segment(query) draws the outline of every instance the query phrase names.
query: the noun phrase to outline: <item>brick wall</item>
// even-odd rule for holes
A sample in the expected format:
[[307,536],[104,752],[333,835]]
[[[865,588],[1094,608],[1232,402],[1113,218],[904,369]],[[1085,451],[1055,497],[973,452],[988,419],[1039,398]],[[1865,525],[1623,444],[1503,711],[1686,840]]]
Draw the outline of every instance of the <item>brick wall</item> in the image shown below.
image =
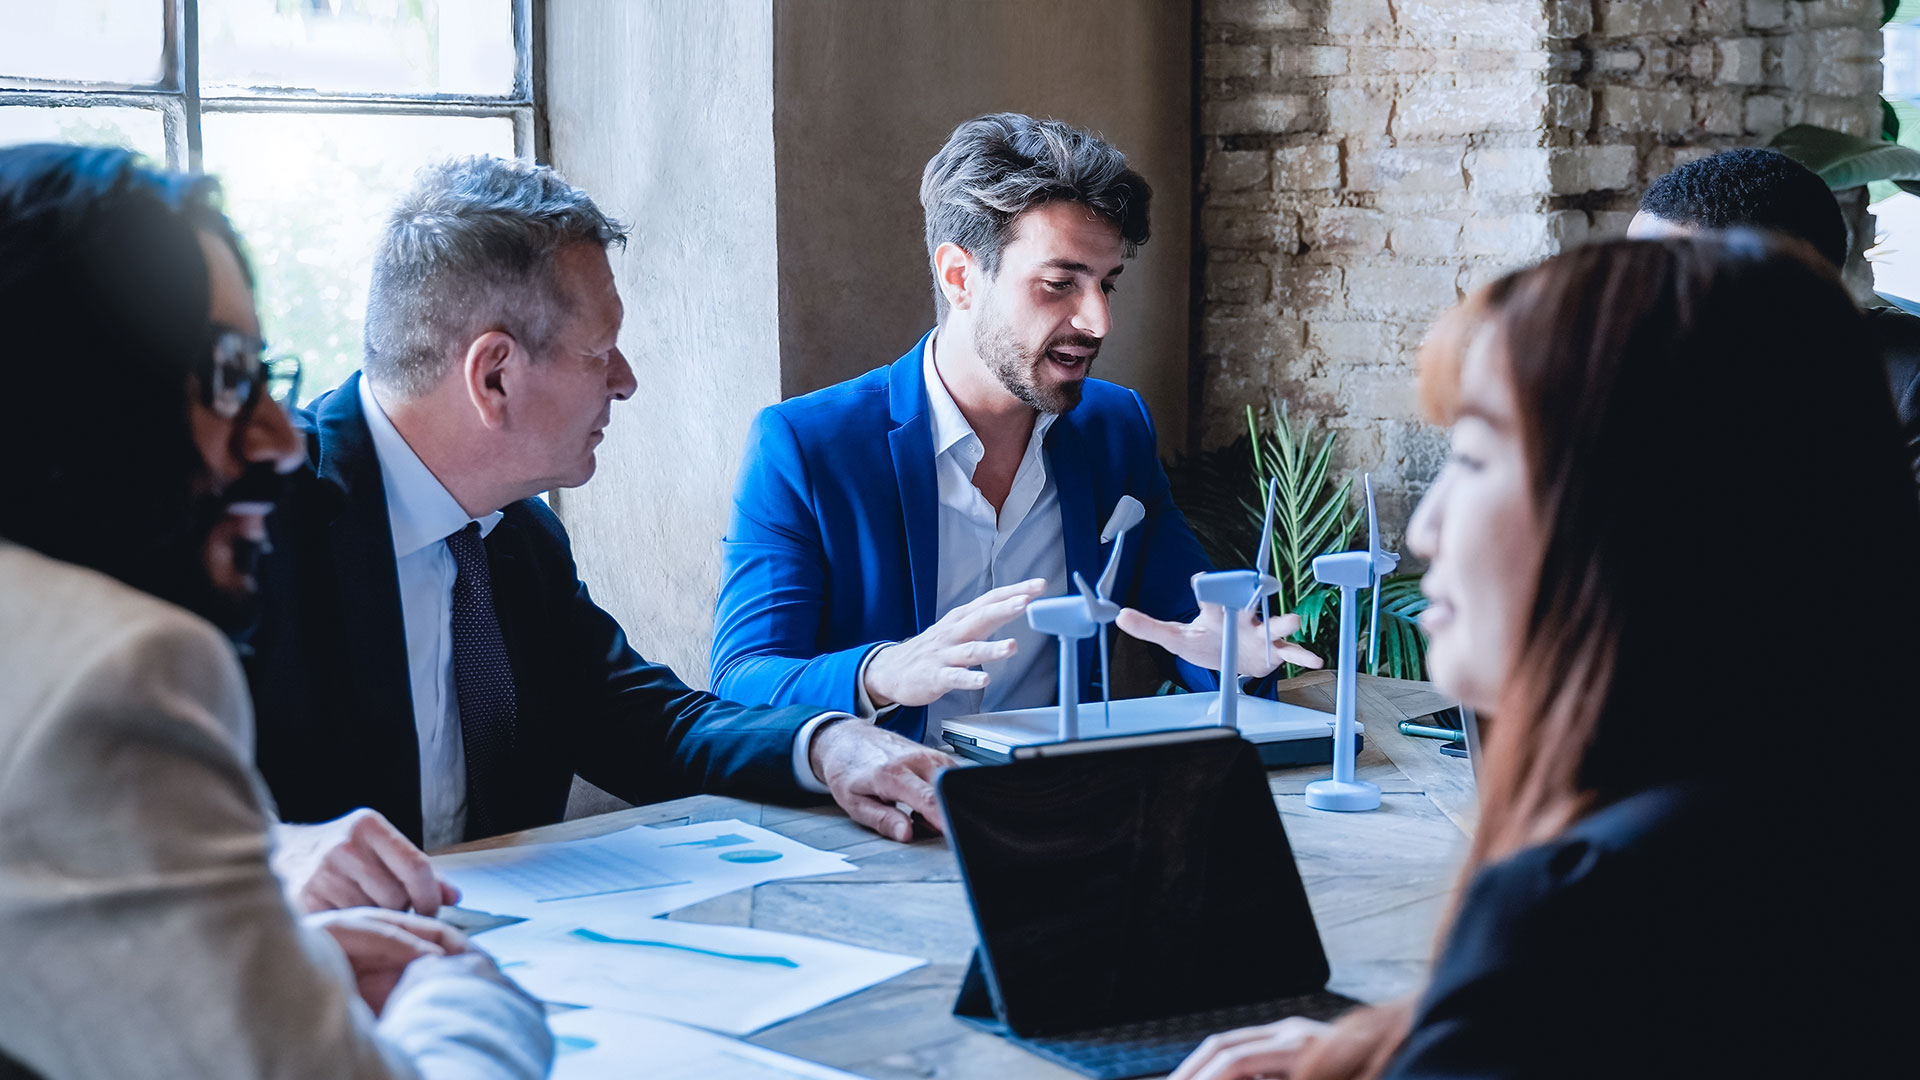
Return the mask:
[[1864,133],[1877,127],[1879,0],[1200,0],[1200,257],[1203,266],[1202,379],[1193,429],[1209,445],[1244,431],[1244,407],[1278,395],[1342,432],[1342,467],[1372,469],[1394,534],[1445,454],[1443,437],[1417,421],[1411,355],[1433,317],[1477,283],[1587,237],[1621,230],[1645,182],[1689,155],[1755,141],[1802,120]]

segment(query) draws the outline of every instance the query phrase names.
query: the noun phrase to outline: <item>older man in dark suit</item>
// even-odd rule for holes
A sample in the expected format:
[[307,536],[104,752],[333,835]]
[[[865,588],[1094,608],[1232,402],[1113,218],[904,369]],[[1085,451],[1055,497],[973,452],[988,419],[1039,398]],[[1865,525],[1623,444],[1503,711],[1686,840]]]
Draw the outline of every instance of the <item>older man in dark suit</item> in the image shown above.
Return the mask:
[[417,851],[560,820],[575,773],[632,802],[717,790],[768,799],[829,792],[856,818],[904,841],[912,831],[897,802],[938,818],[930,783],[944,758],[873,726],[815,706],[748,707],[691,689],[665,668],[642,659],[578,578],[565,530],[537,493],[587,482],[613,405],[637,389],[618,342],[623,312],[606,252],[624,230],[549,169],[479,157],[429,168],[394,212],[377,257],[367,313],[365,371],[313,403],[304,416],[312,473],[273,527],[274,553],[263,566],[271,602],[250,645],[262,768],[286,821],[316,822],[366,806],[386,820],[357,814],[307,849],[331,853],[305,899],[312,906],[355,901],[433,907],[433,886]]

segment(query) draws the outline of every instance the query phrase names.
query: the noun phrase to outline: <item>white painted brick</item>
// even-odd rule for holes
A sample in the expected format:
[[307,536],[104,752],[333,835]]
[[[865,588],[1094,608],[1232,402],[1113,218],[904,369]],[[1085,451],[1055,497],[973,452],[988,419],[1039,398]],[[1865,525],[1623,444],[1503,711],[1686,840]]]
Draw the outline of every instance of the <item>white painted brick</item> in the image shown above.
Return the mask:
[[1348,304],[1355,312],[1374,313],[1426,314],[1440,310],[1456,302],[1459,271],[1454,267],[1358,266],[1346,270],[1346,285]]
[[1203,47],[1200,54],[1201,77],[1211,79],[1246,78],[1264,76],[1268,69],[1268,49],[1263,45],[1211,43]]
[[1330,130],[1338,135],[1368,137],[1385,135],[1393,102],[1392,94],[1383,87],[1361,86],[1330,89],[1325,96]]
[[1462,224],[1458,221],[1435,217],[1418,217],[1395,220],[1391,229],[1389,245],[1395,254],[1411,257],[1452,257],[1461,251]]
[[1292,357],[1302,349],[1303,324],[1298,321],[1268,317],[1225,317],[1209,316],[1203,324],[1203,351],[1220,360],[1249,366],[1271,360],[1277,356]]
[[1646,58],[1640,49],[1629,46],[1605,50],[1595,57],[1595,65],[1600,71],[1616,75],[1628,75],[1638,71],[1646,64]]
[[1306,96],[1296,94],[1256,94],[1236,99],[1208,101],[1203,108],[1203,128],[1205,133],[1214,135],[1273,133],[1301,130],[1306,126],[1308,108]]
[[1390,124],[1395,138],[1461,136],[1486,132],[1530,130],[1540,127],[1547,102],[1546,88],[1528,79],[1476,86],[1418,87],[1401,96]]
[[1546,13],[1537,1],[1516,3],[1509,0],[1400,0],[1396,7],[1397,27],[1415,42],[1430,45],[1484,46],[1494,44],[1507,48],[1523,47],[1534,43],[1544,36],[1547,29]]
[[1693,27],[1693,0],[1597,0],[1598,32],[1610,36],[1641,34],[1674,35],[1685,33]]
[[1593,29],[1593,9],[1592,0],[1547,0],[1547,33],[1554,38],[1573,38],[1588,34]]
[[1720,37],[1739,33],[1746,25],[1745,0],[1701,0],[1696,8],[1695,33]]
[[1618,86],[1602,87],[1597,96],[1598,122],[1601,127],[1633,132],[1677,133],[1686,131],[1691,126],[1692,96],[1683,90],[1652,90]]
[[1589,235],[1593,238],[1616,238],[1625,236],[1628,226],[1636,212],[1632,210],[1609,210],[1607,211],[1594,211],[1592,215],[1593,219]]
[[1306,339],[1308,347],[1339,363],[1377,364],[1397,356],[1399,349],[1389,326],[1377,321],[1311,321],[1306,324]]
[[1388,228],[1386,215],[1367,209],[1337,207],[1319,211],[1310,215],[1303,227],[1303,239],[1313,251],[1346,255],[1373,254],[1384,250],[1387,242]]
[[1548,252],[1556,252],[1585,242],[1591,230],[1591,220],[1587,211],[1575,210],[1552,211],[1547,215],[1548,231]]
[[1274,48],[1272,54],[1272,69],[1275,76],[1281,78],[1312,76],[1333,76],[1346,74],[1349,69],[1349,49],[1343,46],[1294,46],[1282,45]]
[[1636,149],[1631,146],[1597,146],[1553,150],[1549,156],[1549,173],[1553,193],[1573,193],[1634,188],[1637,184],[1638,163]]
[[1254,209],[1206,207],[1202,211],[1202,239],[1210,250],[1227,250],[1268,252],[1297,247],[1298,235],[1295,216],[1290,213],[1280,214]]
[[1753,95],[1746,99],[1744,113],[1744,126],[1747,134],[1770,136],[1786,128],[1786,101],[1780,97],[1768,95]]
[[1280,190],[1316,190],[1337,188],[1340,184],[1340,152],[1338,146],[1329,144],[1279,149],[1273,153],[1273,175],[1275,187]]
[[1709,135],[1739,135],[1745,131],[1745,95],[1737,90],[1713,90],[1700,93],[1695,100],[1695,129]]
[[1788,0],[1746,0],[1746,21],[1748,26],[1755,29],[1774,29],[1784,26],[1787,20]]
[[1448,192],[1463,190],[1462,151],[1457,149],[1397,148],[1373,149],[1350,155],[1348,163],[1348,189],[1354,191]]
[[1206,274],[1206,295],[1209,302],[1235,304],[1256,304],[1266,300],[1268,285],[1268,268],[1258,263],[1210,261]]
[[1729,85],[1759,85],[1765,81],[1764,57],[1764,40],[1755,36],[1718,41],[1719,62],[1716,79],[1719,83]]
[[1393,13],[1389,0],[1330,0],[1327,18],[1327,29],[1330,34],[1343,36],[1386,35],[1393,30]]
[[1584,132],[1592,127],[1593,101],[1591,92],[1584,88],[1571,85],[1558,84],[1547,87],[1547,120],[1550,127],[1571,131]]
[[1476,196],[1515,194],[1547,194],[1549,187],[1549,149],[1536,147],[1504,148],[1478,149],[1466,156],[1465,167],[1470,177],[1472,190]]
[[1328,309],[1334,305],[1339,296],[1342,285],[1342,272],[1340,268],[1308,266],[1277,270],[1272,276],[1272,300],[1283,309],[1307,311]]
[[1229,25],[1257,31],[1302,29],[1308,26],[1309,20],[1300,0],[1206,0],[1203,6],[1203,19],[1210,25]]
[[1541,214],[1518,215],[1473,215],[1466,222],[1462,237],[1462,252],[1469,255],[1499,257],[1510,262],[1535,258],[1548,252],[1550,237],[1548,216]]
[[1270,172],[1270,155],[1261,151],[1224,151],[1210,154],[1206,167],[1206,180],[1210,193],[1248,190],[1268,187]]
[[1794,5],[1803,25],[1810,27],[1854,26],[1877,28],[1881,13],[1880,0],[1806,0]]

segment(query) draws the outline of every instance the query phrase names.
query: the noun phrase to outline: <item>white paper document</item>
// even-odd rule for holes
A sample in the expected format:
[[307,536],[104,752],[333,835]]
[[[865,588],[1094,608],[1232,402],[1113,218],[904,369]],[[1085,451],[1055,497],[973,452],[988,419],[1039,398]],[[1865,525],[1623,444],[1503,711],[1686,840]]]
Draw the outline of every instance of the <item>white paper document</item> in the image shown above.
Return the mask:
[[925,960],[811,938],[746,928],[617,915],[608,911],[568,908],[583,917],[570,919],[556,913],[490,932],[478,941],[523,988],[542,1000],[653,1016],[743,1036],[922,966]]
[[733,891],[777,879],[847,872],[856,868],[842,856],[816,849],[765,829],[732,819],[670,828],[637,827],[590,839],[520,846],[434,857],[435,870],[462,890],[461,907],[530,919],[561,906],[589,904],[609,906],[627,914],[657,915]]
[[809,1080],[858,1080],[850,1074],[742,1042],[657,1019],[590,1009],[560,1013],[550,1018],[557,1051],[552,1080]]

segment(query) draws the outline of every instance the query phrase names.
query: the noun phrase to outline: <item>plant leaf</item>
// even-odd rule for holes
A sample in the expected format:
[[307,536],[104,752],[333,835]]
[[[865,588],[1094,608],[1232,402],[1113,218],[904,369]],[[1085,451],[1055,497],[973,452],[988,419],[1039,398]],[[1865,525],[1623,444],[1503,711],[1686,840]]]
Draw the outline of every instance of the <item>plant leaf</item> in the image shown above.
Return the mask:
[[1906,191],[1920,194],[1920,150],[1876,139],[1869,139],[1814,125],[1801,124],[1787,128],[1772,139],[1768,145],[1817,173],[1830,189],[1839,191],[1861,186],[1876,181],[1892,181]]

